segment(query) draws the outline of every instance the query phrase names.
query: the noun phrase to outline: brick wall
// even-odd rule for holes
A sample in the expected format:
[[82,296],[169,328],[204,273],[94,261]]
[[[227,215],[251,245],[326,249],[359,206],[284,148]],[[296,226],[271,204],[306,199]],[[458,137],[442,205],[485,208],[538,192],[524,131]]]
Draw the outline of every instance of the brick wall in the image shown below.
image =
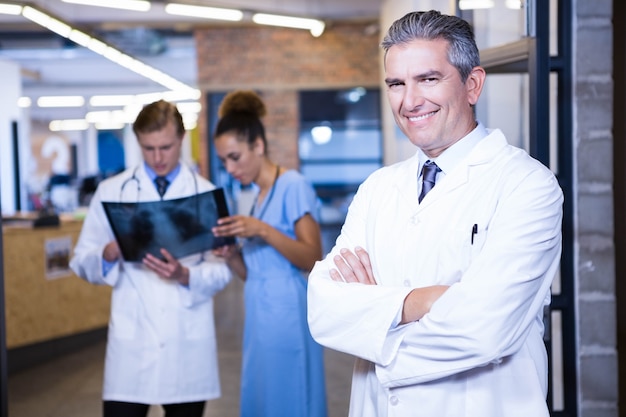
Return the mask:
[[[253,89],[259,92],[266,102],[268,113],[264,121],[269,144],[269,155],[272,160],[287,167],[297,169],[299,165],[297,152],[298,124],[298,90],[340,88],[357,86],[378,87],[380,82],[380,58],[379,35],[369,30],[374,22],[336,23],[329,27],[321,37],[315,38],[307,31],[301,30],[256,26],[200,28],[195,31],[198,66],[198,84],[203,93],[226,92],[236,89]],[[203,111],[199,120],[200,140],[200,167],[205,175],[208,171],[208,137],[206,111]]]
[[578,339],[579,357],[580,417],[616,417],[624,413],[618,413],[617,405],[618,399],[618,361],[616,345],[615,261],[613,199],[613,149],[612,122],[613,112],[612,45],[612,0],[589,2],[579,0],[574,2],[574,91],[575,95],[574,114],[576,184],[576,198],[577,282]]

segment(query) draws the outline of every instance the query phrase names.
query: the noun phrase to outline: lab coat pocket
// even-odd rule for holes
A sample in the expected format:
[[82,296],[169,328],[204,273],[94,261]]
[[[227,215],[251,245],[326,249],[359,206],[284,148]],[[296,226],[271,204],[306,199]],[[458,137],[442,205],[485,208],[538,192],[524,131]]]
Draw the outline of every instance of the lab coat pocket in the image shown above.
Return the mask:
[[487,230],[485,227],[475,223],[472,227],[470,242],[470,262],[474,261],[475,259],[481,252],[485,242],[487,234]]
[[138,318],[141,302],[134,291],[124,291],[120,290],[113,293],[111,304],[111,313],[109,327],[109,332],[112,337],[123,339],[132,339],[135,337],[138,323]]
[[471,223],[462,227],[457,227],[448,229],[443,236],[439,253],[439,260],[438,265],[439,271],[439,275],[442,279],[442,284],[451,284],[459,281],[461,277],[478,255],[484,243],[486,230],[478,225]]
[[213,318],[211,310],[206,307],[212,303],[206,303],[207,305],[199,305],[192,308],[184,308],[182,313],[183,317],[184,338],[187,340],[201,340],[209,338],[214,334],[214,327]]

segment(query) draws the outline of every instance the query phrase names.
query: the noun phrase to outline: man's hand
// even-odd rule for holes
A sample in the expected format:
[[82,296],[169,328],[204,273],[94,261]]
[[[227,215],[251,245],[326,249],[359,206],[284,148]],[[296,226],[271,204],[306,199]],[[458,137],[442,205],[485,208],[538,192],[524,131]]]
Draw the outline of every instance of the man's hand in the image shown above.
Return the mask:
[[434,302],[442,296],[449,287],[450,286],[437,285],[413,289],[407,296],[404,301],[403,307],[402,318],[400,324],[405,324],[414,321],[420,320],[423,316],[429,312]]
[[144,265],[156,273],[162,278],[168,280],[176,281],[182,285],[189,285],[189,269],[184,266],[166,250],[162,248],[160,251],[166,261],[161,260],[150,254],[146,255],[143,260]]
[[[335,256],[334,262],[338,269],[331,269],[330,276],[334,281],[350,283],[360,283],[368,285],[378,285],[373,274],[370,259],[368,254],[362,247],[356,247],[354,253],[345,248],[340,250],[340,255]],[[423,316],[429,312],[433,304],[450,287],[442,285],[436,285],[427,287],[413,289],[406,297],[403,304],[402,316],[400,324],[405,324],[414,321],[420,320]]]
[[344,248],[340,250],[340,255],[334,256],[334,262],[338,269],[331,269],[330,276],[334,281],[352,283],[360,283],[370,285],[376,285],[377,283],[374,277],[368,253],[362,247],[356,247],[353,254],[349,249]]
[[110,241],[105,247],[103,251],[103,258],[108,262],[113,262],[119,259],[121,255],[121,253],[118,245],[116,241]]

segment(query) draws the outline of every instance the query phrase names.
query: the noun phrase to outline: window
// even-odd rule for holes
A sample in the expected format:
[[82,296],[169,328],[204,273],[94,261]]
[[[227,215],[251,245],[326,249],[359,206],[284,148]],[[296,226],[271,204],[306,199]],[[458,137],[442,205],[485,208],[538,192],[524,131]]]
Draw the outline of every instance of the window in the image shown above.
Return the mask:
[[313,184],[322,202],[321,226],[339,225],[343,223],[348,206],[358,186],[370,174],[382,165],[382,137],[380,115],[380,93],[378,89],[368,89],[361,87],[338,90],[304,91],[300,93],[300,115],[299,154],[301,171]]

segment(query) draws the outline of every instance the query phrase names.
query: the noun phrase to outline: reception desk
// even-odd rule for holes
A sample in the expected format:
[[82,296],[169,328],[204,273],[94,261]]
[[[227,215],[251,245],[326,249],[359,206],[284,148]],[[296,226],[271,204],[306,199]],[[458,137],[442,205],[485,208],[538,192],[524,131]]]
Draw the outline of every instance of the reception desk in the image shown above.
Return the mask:
[[12,349],[104,328],[108,324],[111,288],[107,286],[98,286],[90,284],[77,277],[68,267],[68,262],[82,226],[82,220],[62,220],[59,226],[34,228],[23,222],[3,222],[3,253],[5,292],[7,348]]

